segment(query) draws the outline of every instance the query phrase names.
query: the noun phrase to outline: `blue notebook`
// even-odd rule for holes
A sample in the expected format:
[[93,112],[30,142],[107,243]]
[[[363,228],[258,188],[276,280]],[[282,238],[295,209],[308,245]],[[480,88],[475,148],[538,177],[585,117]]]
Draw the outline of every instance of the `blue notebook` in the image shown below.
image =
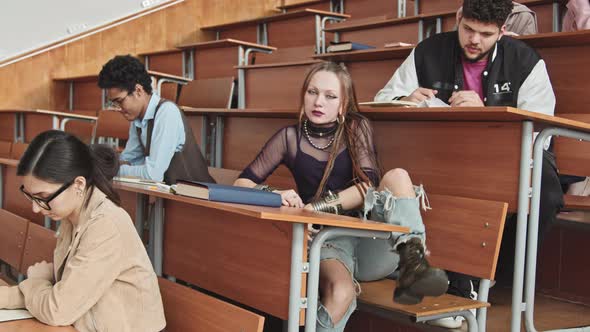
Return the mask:
[[178,180],[174,191],[176,194],[213,201],[244,204],[276,207],[280,207],[282,204],[281,196],[278,194],[250,188],[194,181]]
[[331,45],[327,47],[327,52],[333,52],[352,51],[359,50],[372,49],[376,47],[368,45],[367,45],[359,43],[347,41],[343,41],[345,42],[331,42]]

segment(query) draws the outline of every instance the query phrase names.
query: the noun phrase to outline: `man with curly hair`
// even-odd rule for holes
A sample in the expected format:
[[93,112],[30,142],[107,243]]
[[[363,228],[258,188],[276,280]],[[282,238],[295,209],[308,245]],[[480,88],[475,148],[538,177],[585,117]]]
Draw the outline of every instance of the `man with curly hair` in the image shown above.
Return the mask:
[[[554,115],[555,97],[544,62],[537,52],[522,42],[505,35],[506,28],[505,22],[513,7],[512,0],[464,0],[462,12],[458,18],[458,27],[456,31],[437,34],[419,43],[409,56],[396,71],[384,88],[376,94],[375,101],[403,100],[419,103],[436,97],[454,107],[509,106],[547,115]],[[543,163],[539,233],[540,241],[553,223],[559,210],[563,205],[563,196],[553,154],[545,150]],[[501,259],[498,265],[501,274],[511,274],[512,265],[515,227],[516,222],[511,220],[506,225],[501,255]],[[467,278],[449,273],[450,284],[449,292],[467,297],[473,297],[474,291],[472,282]],[[446,319],[434,323],[448,327],[457,327],[461,322],[457,320]]]
[[112,108],[118,110],[130,124],[129,137],[124,150],[120,156],[122,164],[119,171],[119,176],[131,176],[174,184],[178,179],[199,181],[214,182],[208,172],[206,162],[196,141],[189,123],[177,105],[160,97],[152,92],[151,79],[144,66],[138,59],[128,55],[123,56],[116,56],[104,65],[99,75],[99,87],[106,90],[106,94]]

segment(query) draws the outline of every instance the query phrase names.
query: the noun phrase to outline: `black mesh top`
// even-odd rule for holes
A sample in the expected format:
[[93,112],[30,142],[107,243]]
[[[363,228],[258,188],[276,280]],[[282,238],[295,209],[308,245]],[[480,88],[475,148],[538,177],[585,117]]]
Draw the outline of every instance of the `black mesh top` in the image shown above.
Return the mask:
[[[270,138],[256,158],[240,173],[240,178],[245,178],[259,184],[264,182],[269,175],[282,163],[291,171],[297,186],[297,191],[305,204],[309,203],[313,197],[321,181],[329,156],[331,148],[323,150],[316,148],[327,146],[335,134],[325,135],[321,137],[310,132],[309,139],[302,130],[298,130],[298,125],[292,125],[281,129]],[[342,144],[336,158],[332,172],[328,179],[325,190],[337,192],[347,188],[353,184],[353,171],[351,158],[345,144]],[[360,167],[374,184],[378,184],[378,168],[371,160],[366,152],[358,154]],[[367,142],[363,146],[369,146],[374,149],[372,142]],[[371,131],[368,137],[372,137]]]

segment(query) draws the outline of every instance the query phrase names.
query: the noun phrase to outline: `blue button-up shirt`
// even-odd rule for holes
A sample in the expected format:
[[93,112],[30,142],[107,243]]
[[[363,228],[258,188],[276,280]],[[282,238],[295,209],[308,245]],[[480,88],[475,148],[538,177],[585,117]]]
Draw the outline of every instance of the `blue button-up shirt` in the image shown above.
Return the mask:
[[[156,108],[160,100],[160,96],[153,94],[150,100],[146,111],[143,118],[134,120],[130,125],[129,134],[129,138],[124,150],[120,156],[121,160],[129,162],[131,165],[121,165],[119,172],[119,176],[133,176],[158,181],[163,181],[164,175],[168,168],[175,152],[181,151],[185,142],[185,133],[180,111],[174,103],[168,102],[161,105],[154,122],[150,151],[150,155],[146,157],[140,141],[145,145],[147,141],[147,134],[148,120],[153,119]],[[138,137],[136,128],[141,128],[141,137]]]

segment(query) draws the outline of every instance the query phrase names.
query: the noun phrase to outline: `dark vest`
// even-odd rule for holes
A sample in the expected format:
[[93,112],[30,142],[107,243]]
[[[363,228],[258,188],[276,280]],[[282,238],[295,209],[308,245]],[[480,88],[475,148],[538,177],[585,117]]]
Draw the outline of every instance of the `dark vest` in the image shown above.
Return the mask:
[[[482,75],[482,84],[486,106],[508,106],[517,107],[518,92],[524,81],[541,58],[533,48],[518,40],[505,36],[496,43],[496,56],[492,62],[492,56],[495,50],[490,51],[488,64]],[[446,102],[450,97],[453,91],[463,90],[463,67],[461,61],[461,51],[457,31],[436,34],[422,42],[415,49],[415,63],[419,86],[438,90],[437,97]]]
[[[215,181],[208,172],[208,168],[207,163],[201,152],[200,148],[196,142],[191,127],[181,109],[179,110],[183,123],[185,135],[185,142],[181,151],[175,153],[172,158],[169,166],[164,175],[164,182],[169,185],[174,184],[179,180],[185,180],[206,182],[215,183]],[[150,154],[151,141],[155,118],[162,104],[169,101],[162,98],[159,102],[154,113],[154,117],[148,121],[146,145],[145,146],[141,143],[141,139],[139,140],[142,146],[146,157]],[[141,128],[136,128],[139,137],[141,137]]]

